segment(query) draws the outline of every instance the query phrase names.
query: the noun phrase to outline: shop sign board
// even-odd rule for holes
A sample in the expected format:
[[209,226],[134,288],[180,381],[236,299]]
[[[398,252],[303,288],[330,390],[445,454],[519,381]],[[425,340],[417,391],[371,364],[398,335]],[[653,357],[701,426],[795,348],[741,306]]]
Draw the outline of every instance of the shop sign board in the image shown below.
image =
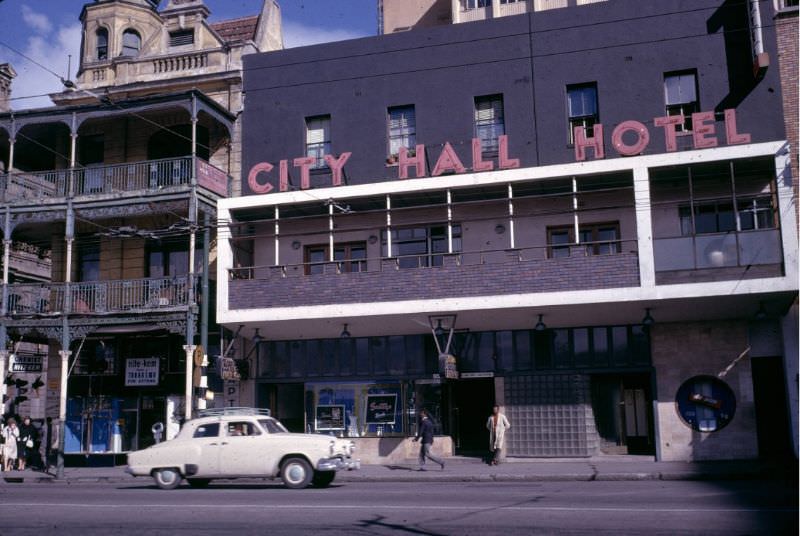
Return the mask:
[[234,359],[227,357],[221,357],[218,359],[219,367],[219,371],[220,375],[223,380],[235,380],[237,381],[241,379]]
[[131,358],[126,360],[125,386],[156,386],[159,382],[159,358]]
[[221,170],[198,158],[196,159],[197,165],[197,180],[199,185],[223,197],[228,196],[228,176]]
[[43,355],[30,355],[12,354],[9,368],[10,372],[33,373],[41,373],[43,370]]
[[395,418],[397,403],[397,394],[368,394],[367,399],[366,424],[391,425],[395,424]]
[[317,405],[315,412],[315,428],[317,431],[328,430],[345,430],[345,405]]

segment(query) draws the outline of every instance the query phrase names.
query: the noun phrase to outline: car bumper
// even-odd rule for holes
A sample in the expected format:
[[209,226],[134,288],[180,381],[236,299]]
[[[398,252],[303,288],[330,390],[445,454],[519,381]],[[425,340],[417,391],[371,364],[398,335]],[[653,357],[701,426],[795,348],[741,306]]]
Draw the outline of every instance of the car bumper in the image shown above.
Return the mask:
[[142,467],[130,466],[130,465],[125,468],[125,472],[133,476],[149,476],[150,472],[149,472],[148,468]]
[[325,458],[318,461],[316,469],[320,471],[327,471],[356,470],[360,469],[360,460],[354,460],[350,458]]

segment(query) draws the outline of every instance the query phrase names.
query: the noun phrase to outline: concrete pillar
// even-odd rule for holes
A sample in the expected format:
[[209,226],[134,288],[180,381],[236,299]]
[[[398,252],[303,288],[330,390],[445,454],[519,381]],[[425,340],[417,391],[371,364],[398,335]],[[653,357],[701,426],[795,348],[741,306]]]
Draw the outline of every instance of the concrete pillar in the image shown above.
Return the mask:
[[649,173],[647,168],[635,168],[633,175],[637,238],[637,246],[639,262],[640,284],[643,288],[655,288],[655,270],[652,219]]

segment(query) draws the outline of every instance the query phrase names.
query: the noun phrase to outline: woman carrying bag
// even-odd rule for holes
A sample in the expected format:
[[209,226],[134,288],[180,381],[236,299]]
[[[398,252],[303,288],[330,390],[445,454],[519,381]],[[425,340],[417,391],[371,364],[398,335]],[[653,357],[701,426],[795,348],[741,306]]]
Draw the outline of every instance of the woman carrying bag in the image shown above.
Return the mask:
[[34,447],[37,437],[37,432],[34,426],[32,425],[30,417],[25,417],[19,430],[18,451],[18,467],[20,471],[25,470],[27,462],[34,455]]
[[4,471],[9,471],[13,469],[18,455],[17,441],[19,440],[20,434],[19,428],[17,426],[14,418],[9,418],[7,425],[3,427],[2,432],[3,443],[2,448],[4,463]]

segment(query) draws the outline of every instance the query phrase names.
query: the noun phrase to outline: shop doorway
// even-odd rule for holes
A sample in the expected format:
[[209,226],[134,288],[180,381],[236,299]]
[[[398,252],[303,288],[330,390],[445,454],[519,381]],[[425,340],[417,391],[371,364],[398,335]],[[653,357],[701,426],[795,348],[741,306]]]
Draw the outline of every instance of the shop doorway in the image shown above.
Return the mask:
[[485,425],[495,402],[494,378],[481,378],[479,379],[464,379],[453,381],[448,384],[449,398],[449,432],[453,440],[457,455],[485,455],[488,448],[488,434]]
[[790,428],[783,363],[782,357],[758,357],[751,360],[759,454],[762,459],[774,460],[778,459],[785,460],[793,458],[793,451],[790,433]]
[[643,374],[607,375],[596,375],[592,377],[592,407],[597,431],[600,438],[600,451],[605,454],[625,454],[654,455],[651,376],[648,372]]

